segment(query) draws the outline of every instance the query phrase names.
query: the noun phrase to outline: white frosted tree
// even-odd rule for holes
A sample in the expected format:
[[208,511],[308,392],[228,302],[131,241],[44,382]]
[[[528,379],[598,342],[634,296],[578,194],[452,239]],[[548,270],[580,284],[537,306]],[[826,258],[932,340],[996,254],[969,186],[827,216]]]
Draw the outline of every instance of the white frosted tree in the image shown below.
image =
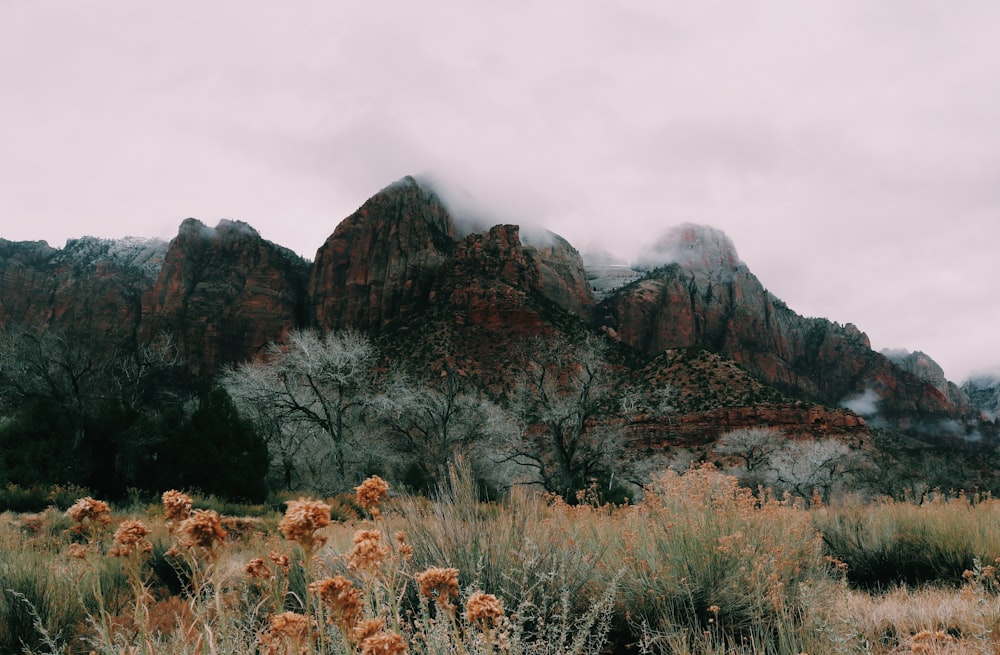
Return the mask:
[[320,484],[320,472],[333,471],[332,490],[344,490],[352,484],[352,464],[356,464],[358,427],[363,419],[362,405],[371,392],[376,353],[370,340],[362,334],[352,331],[321,333],[315,330],[291,331],[283,344],[272,344],[262,358],[228,370],[223,374],[223,383],[243,412],[267,430],[272,457],[280,461],[284,481],[289,484],[296,468],[310,468],[313,484]]
[[728,469],[729,473],[737,477],[743,486],[754,488],[772,482],[775,455],[787,445],[787,439],[781,429],[764,427],[753,427],[732,430],[720,436],[713,447],[713,452],[718,456],[734,458],[741,462],[738,466]]
[[516,428],[512,418],[496,404],[490,401],[461,374],[454,372],[443,372],[437,377],[423,382],[401,372],[393,375],[383,390],[371,403],[382,431],[393,453],[403,460],[404,467],[419,474],[421,486],[433,488],[447,480],[449,464],[460,458],[475,465],[483,461],[483,451],[492,443],[507,436]]
[[796,495],[806,498],[818,493],[824,501],[828,500],[834,491],[848,486],[861,465],[861,457],[845,444],[835,439],[816,440],[790,441],[775,455],[773,466],[773,478],[775,489],[786,490]]

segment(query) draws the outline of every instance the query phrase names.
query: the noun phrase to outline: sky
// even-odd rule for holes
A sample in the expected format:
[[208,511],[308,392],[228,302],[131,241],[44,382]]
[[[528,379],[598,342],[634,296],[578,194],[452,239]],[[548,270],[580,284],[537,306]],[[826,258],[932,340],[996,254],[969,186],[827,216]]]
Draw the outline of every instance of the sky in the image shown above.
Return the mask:
[[988,0],[948,3],[924,0],[689,0],[445,2],[219,1],[0,0],[0,238],[47,241],[58,248],[75,236],[172,238],[183,218],[244,220],[269,239],[311,258],[337,225],[378,190],[409,173],[436,180],[446,198],[462,198],[495,221],[547,227],[584,251],[605,250],[628,260],[672,227],[687,221],[716,227],[732,237],[741,258],[769,290],[800,314],[858,325],[875,347],[925,351],[958,383],[974,372],[1000,369],[1000,65],[1000,3]]

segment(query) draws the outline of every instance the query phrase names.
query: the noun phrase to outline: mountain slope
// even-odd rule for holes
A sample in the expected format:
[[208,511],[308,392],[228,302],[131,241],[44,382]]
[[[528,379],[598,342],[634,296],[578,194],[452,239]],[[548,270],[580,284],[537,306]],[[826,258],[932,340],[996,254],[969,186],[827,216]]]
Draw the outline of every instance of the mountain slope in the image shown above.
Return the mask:
[[799,316],[771,294],[739,259],[730,239],[716,229],[685,224],[668,233],[648,254],[646,264],[658,264],[639,279],[609,293],[595,311],[595,325],[616,335],[624,343],[650,356],[668,349],[698,346],[729,356],[761,380],[793,396],[831,406],[846,405],[867,393],[875,403],[867,415],[898,427],[912,420],[973,419],[966,404],[957,404],[936,387],[871,350],[867,336],[851,324],[841,325],[826,320]]
[[292,328],[357,329],[379,336],[389,352],[432,367],[452,365],[498,385],[509,372],[512,354],[532,337],[559,334],[575,337],[594,328],[623,344],[612,365],[627,368],[646,388],[665,385],[663,352],[687,349],[717,354],[735,366],[705,366],[687,412],[765,403],[789,406],[797,401],[854,408],[879,424],[910,429],[923,424],[960,426],[979,419],[965,395],[923,360],[895,361],[871,350],[867,337],[854,326],[800,316],[771,294],[740,260],[729,237],[711,228],[686,224],[668,233],[643,254],[644,271],[630,270],[597,257],[598,270],[586,271],[579,252],[557,235],[527,239],[517,225],[501,225],[467,235],[434,190],[408,176],[381,190],[337,226],[310,264],[237,221],[223,221],[211,229],[194,219],[185,220],[171,243],[84,238],[56,250],[41,242],[12,243],[0,240],[0,325],[35,324],[81,335],[96,344],[106,341],[137,344],[164,332],[172,333],[192,373],[204,382],[224,365],[253,357],[270,341],[279,340]]

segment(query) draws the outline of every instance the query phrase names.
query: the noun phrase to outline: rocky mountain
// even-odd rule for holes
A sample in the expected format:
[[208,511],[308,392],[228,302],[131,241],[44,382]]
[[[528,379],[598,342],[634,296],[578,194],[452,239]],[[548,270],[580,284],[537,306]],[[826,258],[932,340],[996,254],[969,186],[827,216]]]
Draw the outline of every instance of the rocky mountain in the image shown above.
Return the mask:
[[427,307],[438,270],[456,247],[456,226],[438,197],[431,191],[422,187],[412,178],[404,178],[375,195],[353,214],[342,221],[318,252],[309,277],[310,319],[322,329],[350,328],[378,332],[390,322]]
[[969,399],[972,405],[981,411],[991,421],[997,421],[1000,417],[1000,375],[978,375],[966,380],[961,386],[961,390]]
[[136,340],[142,313],[142,297],[153,287],[168,246],[164,241],[130,238],[114,240],[86,237],[69,241],[63,249],[50,248],[46,242],[12,242],[0,239],[0,326],[20,324],[51,326],[77,338],[127,344]]
[[763,420],[776,424],[804,422],[815,432],[864,429],[865,422],[845,406],[893,427],[946,419],[957,425],[974,414],[962,392],[946,381],[924,356],[900,361],[872,351],[867,337],[854,326],[801,317],[769,293],[742,262],[728,236],[710,228],[686,224],[669,232],[643,254],[640,271],[604,257],[591,259],[589,270],[577,250],[555,234],[528,237],[514,224],[463,235],[456,218],[431,188],[408,177],[386,187],[337,225],[311,264],[286,249],[265,240],[248,224],[224,220],[212,229],[192,218],[184,221],[172,242],[75,240],[59,251],[42,242],[0,242],[0,326],[27,323],[73,331],[97,342],[107,337],[136,344],[168,331],[175,338],[193,374],[205,380],[224,365],[251,357],[295,327],[362,330],[377,336],[389,351],[433,367],[451,366],[492,384],[501,383],[518,348],[527,338],[556,333],[573,335],[598,329],[622,344],[609,365],[630,370],[636,385],[675,385],[684,397],[679,409],[690,432]]
[[142,312],[138,333],[139,341],[148,341],[161,332],[170,333],[176,338],[181,355],[194,375],[214,375],[223,364],[239,362],[259,354],[269,342],[282,340],[289,330],[304,323],[306,303],[304,289],[309,270],[307,263],[291,251],[263,239],[256,230],[243,222],[224,220],[212,229],[197,220],[189,218],[181,224],[178,235],[171,241],[154,285],[143,295]]
[[873,400],[863,411],[869,417],[897,427],[917,420],[974,419],[960,393],[953,401],[948,393],[872,350],[867,336],[851,324],[841,325],[822,319],[800,317],[767,290],[740,260],[729,237],[712,228],[687,224],[669,231],[647,254],[642,263],[650,269],[641,278],[609,293],[596,309],[594,324],[636,350],[651,356],[668,349],[700,346],[732,358],[757,378],[794,397],[834,406],[851,407],[853,401],[866,395]]
[[524,243],[516,226],[503,226],[460,238],[455,221],[436,194],[409,176],[380,191],[340,224],[324,245],[318,250],[308,286],[313,322],[323,329],[353,328],[378,333],[390,324],[425,310],[440,300],[439,292],[446,288],[459,311],[472,311],[473,320],[495,321],[501,310],[498,306],[491,317],[479,312],[483,289],[474,286],[456,291],[454,281],[468,276],[478,284],[492,277],[492,282],[511,283],[523,292],[538,294],[569,311],[584,314],[594,303],[579,253],[557,235],[539,245]]

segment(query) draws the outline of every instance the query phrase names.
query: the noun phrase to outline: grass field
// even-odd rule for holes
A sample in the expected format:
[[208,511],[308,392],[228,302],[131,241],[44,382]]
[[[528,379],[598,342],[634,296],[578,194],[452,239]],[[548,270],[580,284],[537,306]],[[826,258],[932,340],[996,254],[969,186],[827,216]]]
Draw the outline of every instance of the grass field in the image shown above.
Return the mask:
[[38,513],[3,512],[0,523],[0,653],[260,654],[327,653],[474,655],[490,653],[678,653],[683,654],[1000,653],[1000,604],[994,567],[1000,554],[1000,504],[992,499],[938,496],[907,502],[890,501],[810,507],[795,499],[759,498],[710,466],[664,475],[650,486],[641,502],[629,506],[569,505],[549,497],[517,491],[500,502],[480,503],[468,475],[454,473],[448,492],[434,500],[388,494],[384,482],[371,478],[352,497],[289,500],[286,509],[229,506],[168,491],[161,502],[113,508],[89,497]]

